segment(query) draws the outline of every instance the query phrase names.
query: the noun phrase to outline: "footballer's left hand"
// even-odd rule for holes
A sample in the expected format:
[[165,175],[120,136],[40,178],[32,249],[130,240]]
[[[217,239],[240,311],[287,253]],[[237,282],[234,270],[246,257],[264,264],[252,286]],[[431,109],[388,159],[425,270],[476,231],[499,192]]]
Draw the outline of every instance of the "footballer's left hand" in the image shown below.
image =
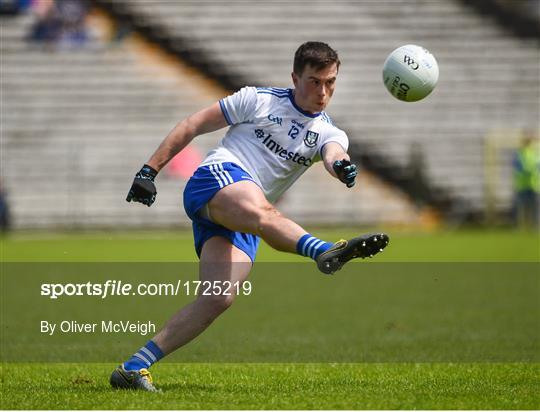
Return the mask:
[[340,181],[346,184],[349,189],[355,185],[355,179],[357,175],[357,167],[354,163],[353,165],[349,160],[344,159],[340,160],[336,160],[333,164],[333,169],[337,176]]

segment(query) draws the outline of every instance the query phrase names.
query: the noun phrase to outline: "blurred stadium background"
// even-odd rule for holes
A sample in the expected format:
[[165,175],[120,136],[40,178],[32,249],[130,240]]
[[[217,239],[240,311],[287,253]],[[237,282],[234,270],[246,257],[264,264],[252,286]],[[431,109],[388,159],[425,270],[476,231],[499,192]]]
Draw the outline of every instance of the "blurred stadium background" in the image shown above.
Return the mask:
[[[2,94],[1,183],[14,229],[160,228],[186,227],[190,224],[181,206],[183,186],[204,154],[221,138],[223,131],[200,137],[158,176],[158,200],[151,209],[126,204],[124,199],[134,174],[172,127],[186,116],[247,84],[289,87],[293,53],[304,40],[322,40],[338,50],[343,63],[336,93],[327,113],[350,135],[352,157],[361,163],[364,172],[354,190],[348,190],[327,176],[322,165],[313,166],[278,205],[288,215],[302,224],[347,225],[391,225],[419,227],[469,224],[497,225],[510,223],[513,198],[512,157],[524,132],[538,137],[540,105],[540,3],[536,0],[466,0],[269,1],[55,0],[1,0],[1,84]],[[419,44],[434,52],[440,66],[439,87],[424,101],[406,104],[393,99],[382,86],[381,69],[388,52],[405,43]]]
[[[474,332],[461,335],[458,342],[483,342],[520,354],[512,340],[514,331],[526,349],[538,348],[538,307],[534,289],[523,283],[483,284],[458,272],[447,284],[438,275],[417,287],[403,271],[403,262],[497,262],[512,275],[524,275],[512,262],[540,262],[539,231],[482,230],[511,226],[514,197],[513,159],[523,137],[540,135],[540,0],[336,0],[332,1],[86,0],[0,0],[0,85],[1,91],[0,212],[9,204],[10,227],[17,234],[0,238],[0,278],[10,262],[193,262],[196,258],[182,203],[182,189],[200,159],[224,135],[222,131],[198,138],[157,177],[158,197],[152,208],[124,202],[134,174],[175,124],[193,112],[246,85],[290,87],[293,53],[304,40],[324,40],[339,51],[342,62],[337,90],[327,113],[351,138],[350,156],[363,166],[359,182],[351,191],[327,176],[321,164],[312,167],[280,201],[279,208],[294,219],[323,233],[329,241],[357,234],[357,226],[375,226],[392,234],[392,246],[376,262],[400,262],[391,278],[379,277],[352,265],[336,278],[314,277],[308,285],[300,276],[287,276],[286,286],[270,276],[252,276],[258,299],[240,301],[190,349],[203,353],[222,343],[224,329],[241,339],[250,335],[293,354],[303,341],[319,352],[321,340],[309,338],[319,326],[329,338],[361,333],[357,325],[368,322],[385,343],[380,348],[392,359],[394,348],[412,347],[421,352],[431,342],[455,343],[445,337],[474,320]],[[315,364],[157,364],[154,370],[164,392],[160,398],[111,393],[107,380],[113,364],[0,363],[0,407],[10,408],[199,409],[512,409],[539,409],[538,363],[519,363]],[[395,100],[383,87],[381,69],[387,54],[406,43],[417,43],[433,51],[440,65],[440,81],[434,92],[424,101],[408,104]],[[306,259],[276,252],[263,244],[257,262],[302,262]],[[510,325],[507,336],[495,336],[478,324],[479,313],[498,325]],[[32,288],[20,278],[19,294],[8,295],[20,303],[35,301]],[[261,352],[258,345],[246,345],[246,352],[275,359],[276,351]],[[524,318],[513,324],[508,316],[508,297],[516,300],[510,307]],[[461,303],[467,295],[481,309],[470,311]],[[431,328],[430,319],[438,314],[447,319]],[[485,312],[485,303],[490,295],[495,312]],[[422,233],[435,227],[464,229]],[[433,302],[443,308],[425,310],[424,302]],[[332,296],[341,304],[326,307],[327,297]],[[446,301],[460,310],[444,312]],[[169,311],[155,304],[164,320]],[[360,336],[356,342],[359,350],[366,347]],[[333,316],[330,328],[323,322]],[[284,320],[286,328],[273,327]]]

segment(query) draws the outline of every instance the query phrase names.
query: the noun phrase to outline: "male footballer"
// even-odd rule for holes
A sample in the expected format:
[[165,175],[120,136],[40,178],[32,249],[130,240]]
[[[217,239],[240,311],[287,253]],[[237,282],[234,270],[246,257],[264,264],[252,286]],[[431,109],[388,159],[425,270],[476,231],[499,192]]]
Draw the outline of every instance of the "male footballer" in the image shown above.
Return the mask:
[[[156,199],[155,177],[164,166],[196,137],[228,126],[225,136],[216,148],[211,150],[185,186],[184,207],[192,222],[196,252],[200,259],[199,277],[201,281],[243,282],[248,277],[261,238],[276,250],[303,255],[314,260],[321,272],[331,275],[351,259],[371,257],[385,248],[389,240],[386,234],[370,234],[352,239],[330,243],[317,238],[283,215],[272,205],[313,163],[322,160],[328,172],[350,188],[354,185],[357,172],[347,153],[348,136],[335,126],[324,111],[334,93],[340,62],[337,53],[324,42],[308,42],[301,45],[295,53],[292,77],[294,88],[246,87],[185,119],[172,130],[148,161],[136,175],[127,197],[127,202],[134,201],[150,206]],[[172,316],[160,332],[130,358],[113,371],[110,380],[112,387],[156,391],[148,369],[152,364],[189,342],[201,333],[233,303],[234,295],[201,296]]]

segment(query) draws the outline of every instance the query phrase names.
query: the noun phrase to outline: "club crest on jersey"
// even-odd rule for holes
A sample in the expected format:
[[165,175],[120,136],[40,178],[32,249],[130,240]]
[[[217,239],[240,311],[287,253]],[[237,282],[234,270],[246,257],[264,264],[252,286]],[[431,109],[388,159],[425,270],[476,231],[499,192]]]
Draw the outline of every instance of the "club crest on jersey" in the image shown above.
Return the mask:
[[310,130],[308,130],[304,139],[304,143],[307,144],[305,145],[311,148],[316,146],[318,141],[319,134]]

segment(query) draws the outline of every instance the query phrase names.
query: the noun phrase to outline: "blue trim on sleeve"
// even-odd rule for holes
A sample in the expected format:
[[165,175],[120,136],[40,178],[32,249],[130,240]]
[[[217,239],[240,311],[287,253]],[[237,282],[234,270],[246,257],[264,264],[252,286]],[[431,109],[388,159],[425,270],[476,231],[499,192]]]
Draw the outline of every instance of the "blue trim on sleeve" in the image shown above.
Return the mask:
[[270,90],[271,90],[278,93],[284,93],[288,94],[288,89],[284,88],[279,88],[271,87]]
[[322,151],[325,146],[330,143],[336,143],[340,145],[346,153],[347,151],[340,142],[334,140],[326,142],[320,147],[319,152],[321,159],[323,159],[323,156]]
[[335,125],[334,124],[331,118],[330,118],[326,112],[322,112],[322,116],[323,120],[324,120],[331,125]]
[[219,100],[220,107],[225,118],[225,119],[230,126],[234,124],[233,123],[231,120],[227,110],[223,101],[223,99]]
[[300,108],[295,102],[292,89],[288,89],[288,96],[294,108],[303,115],[312,118],[316,118],[321,115],[322,112],[316,113],[309,113]]
[[327,144],[331,142],[326,142],[320,147],[319,151],[319,155],[321,159],[323,159],[323,155],[322,153],[323,149],[326,145]]
[[287,96],[289,92],[288,89],[284,88],[268,87],[257,87],[258,92],[261,91],[270,91],[279,94],[287,94]]
[[262,90],[261,91],[257,91],[257,94],[267,94],[275,96],[280,98],[284,98],[288,97],[288,94],[278,94],[270,91]]

